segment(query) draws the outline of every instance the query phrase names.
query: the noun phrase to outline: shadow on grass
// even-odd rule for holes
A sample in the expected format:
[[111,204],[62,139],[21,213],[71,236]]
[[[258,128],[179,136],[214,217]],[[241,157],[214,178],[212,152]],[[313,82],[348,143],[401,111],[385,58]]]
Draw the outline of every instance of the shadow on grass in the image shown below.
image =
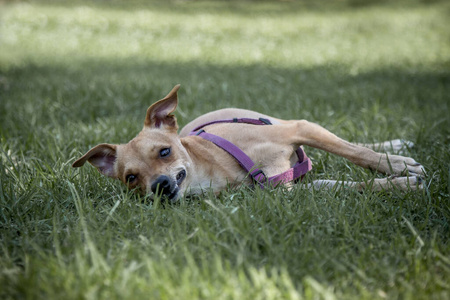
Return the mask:
[[182,84],[178,114],[180,124],[184,124],[197,116],[212,110],[227,107],[247,108],[287,119],[307,119],[327,125],[333,125],[336,119],[344,117],[357,122],[373,122],[364,117],[382,115],[385,121],[397,124],[403,119],[413,118],[419,125],[430,126],[437,120],[449,116],[450,72],[411,72],[395,69],[383,69],[366,73],[351,75],[345,67],[331,65],[306,69],[288,69],[269,67],[262,65],[238,66],[222,66],[193,63],[181,63],[171,64],[131,59],[116,61],[97,60],[74,63],[68,66],[48,66],[26,65],[0,73],[1,122],[3,134],[8,135],[8,128],[50,123],[63,125],[70,121],[93,122],[101,118],[118,118],[126,116],[131,119],[142,118],[148,106],[165,95],[177,83]]

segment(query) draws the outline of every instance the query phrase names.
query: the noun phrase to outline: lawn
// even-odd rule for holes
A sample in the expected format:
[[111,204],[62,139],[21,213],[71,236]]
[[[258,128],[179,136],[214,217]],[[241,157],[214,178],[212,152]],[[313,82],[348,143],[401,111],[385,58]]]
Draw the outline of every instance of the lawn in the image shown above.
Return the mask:
[[[361,0],[283,1],[0,1],[0,299],[450,299],[450,117],[450,4],[446,1],[368,1]],[[176,83],[181,83],[179,108],[176,113],[180,126],[210,110],[231,106],[251,109],[285,119],[309,119],[350,141],[371,142],[400,138],[416,143],[406,153],[424,165],[427,173],[424,191],[356,192],[349,189],[309,190],[300,184],[291,189],[253,190],[248,188],[230,189],[216,196],[207,191],[201,197],[182,199],[179,204],[165,206],[130,193],[118,182],[101,176],[91,165],[75,170],[70,164],[89,148],[101,142],[123,143],[133,138],[142,127],[147,106],[167,94]],[[306,147],[314,165],[313,172],[306,179],[372,180],[378,176],[335,156]]]

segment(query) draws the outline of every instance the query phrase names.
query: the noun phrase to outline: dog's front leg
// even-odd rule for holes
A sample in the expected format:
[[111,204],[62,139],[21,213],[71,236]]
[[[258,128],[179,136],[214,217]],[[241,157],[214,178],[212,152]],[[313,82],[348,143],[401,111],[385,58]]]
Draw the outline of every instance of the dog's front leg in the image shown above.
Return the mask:
[[305,145],[320,149],[341,156],[362,167],[372,169],[385,174],[401,175],[404,174],[422,175],[424,172],[422,165],[411,158],[397,155],[390,155],[379,153],[365,147],[353,144],[338,137],[324,128],[314,123],[303,120],[299,121],[294,121],[290,124],[290,128],[286,133],[292,134],[291,138],[295,138],[300,145]]

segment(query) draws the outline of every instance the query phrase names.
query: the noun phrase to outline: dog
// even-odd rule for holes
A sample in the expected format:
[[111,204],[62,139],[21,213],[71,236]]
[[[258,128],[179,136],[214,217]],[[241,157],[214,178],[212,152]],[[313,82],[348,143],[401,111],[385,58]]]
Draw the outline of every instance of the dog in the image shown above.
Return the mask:
[[260,186],[292,185],[295,180],[301,180],[311,168],[311,162],[300,146],[305,145],[326,151],[343,157],[355,164],[391,176],[367,182],[359,182],[324,180],[315,180],[307,186],[316,188],[331,187],[340,184],[360,190],[366,189],[381,190],[396,188],[402,190],[416,190],[422,188],[421,176],[425,174],[422,165],[411,158],[402,156],[376,152],[370,148],[386,151],[393,147],[395,151],[406,145],[411,147],[413,143],[397,140],[375,144],[354,144],[343,140],[319,125],[305,120],[283,120],[248,110],[233,108],[228,108],[210,112],[195,119],[182,128],[179,134],[176,117],[172,115],[178,104],[178,92],[180,85],[176,85],[167,96],[150,106],[147,111],[142,131],[127,144],[98,144],[73,163],[73,167],[81,167],[87,161],[94,166],[104,175],[119,179],[129,187],[145,195],[160,195],[172,202],[186,195],[197,194],[211,188],[216,194],[225,188],[246,184]]

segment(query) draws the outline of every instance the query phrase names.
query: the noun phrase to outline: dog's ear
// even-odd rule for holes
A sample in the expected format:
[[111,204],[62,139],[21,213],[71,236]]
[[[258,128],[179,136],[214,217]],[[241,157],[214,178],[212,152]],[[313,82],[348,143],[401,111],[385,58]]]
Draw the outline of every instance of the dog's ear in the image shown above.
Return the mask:
[[176,109],[178,102],[177,92],[180,86],[178,83],[171,91],[167,96],[152,105],[148,108],[147,113],[144,124],[144,128],[160,128],[165,129],[176,132],[178,128],[176,117],[170,114]]
[[87,161],[97,168],[101,173],[107,176],[115,178],[118,177],[114,169],[114,164],[116,159],[116,155],[117,145],[109,144],[99,144],[91,149],[85,154],[71,165],[74,167],[80,167],[84,165],[86,161]]

